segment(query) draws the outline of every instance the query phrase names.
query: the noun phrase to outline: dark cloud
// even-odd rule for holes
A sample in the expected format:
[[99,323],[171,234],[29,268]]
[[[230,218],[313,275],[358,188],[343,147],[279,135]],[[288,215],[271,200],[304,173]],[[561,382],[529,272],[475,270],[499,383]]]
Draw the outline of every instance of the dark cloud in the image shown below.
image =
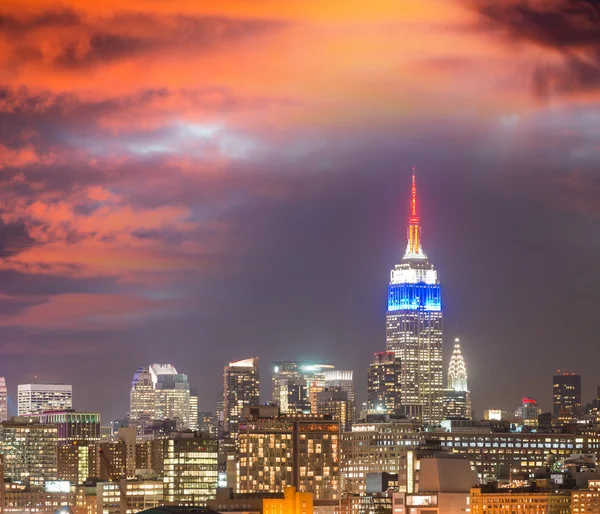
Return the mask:
[[[180,52],[186,49],[197,54],[221,45],[243,40],[279,30],[287,24],[282,21],[261,19],[257,20],[211,17],[198,17],[179,15],[122,14],[109,18],[92,18],[70,10],[60,10],[29,14],[0,13],[0,28],[13,52],[12,66],[16,67],[32,62],[45,66],[49,64],[58,68],[86,68],[142,55],[150,55],[175,49]],[[50,56],[44,52],[43,43],[47,35],[36,37],[39,30],[60,30],[61,37],[54,42],[54,46],[61,46]]]
[[18,253],[29,246],[35,242],[30,238],[26,227],[24,223],[13,223],[7,224],[0,221],[0,259],[5,258]]
[[487,30],[501,31],[507,42],[513,43],[517,41],[535,44],[561,56],[563,61],[559,65],[550,58],[541,60],[530,73],[534,92],[538,98],[545,100],[554,92],[561,94],[593,90],[600,90],[600,2],[593,0],[550,0],[546,2],[536,2],[532,0],[513,0],[502,2],[491,0],[475,0],[474,5],[482,17],[482,27]]

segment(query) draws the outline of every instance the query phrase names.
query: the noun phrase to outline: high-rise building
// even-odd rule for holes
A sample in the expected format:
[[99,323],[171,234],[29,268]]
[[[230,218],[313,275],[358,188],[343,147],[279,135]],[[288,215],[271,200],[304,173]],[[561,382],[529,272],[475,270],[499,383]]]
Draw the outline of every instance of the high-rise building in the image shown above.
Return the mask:
[[317,394],[317,414],[320,416],[329,416],[334,420],[339,421],[342,432],[351,430],[352,422],[352,405],[348,397],[348,393],[340,388],[332,386],[324,389]]
[[130,409],[129,413],[130,425],[136,428],[139,434],[143,433],[148,422],[156,418],[156,401],[153,378],[148,367],[140,367],[135,372],[132,382],[130,394]]
[[190,389],[189,402],[189,421],[188,428],[193,431],[199,430],[199,422],[198,415],[199,411],[198,406],[198,393],[196,389]]
[[556,374],[553,378],[553,415],[564,422],[570,422],[575,420],[580,413],[582,405],[581,400],[581,376],[573,373]]
[[82,483],[89,477],[89,446],[97,444],[100,440],[100,413],[83,413],[71,411],[51,412],[40,415],[39,419],[42,424],[51,424],[57,426],[57,461],[58,479],[68,481],[73,484]]
[[19,482],[31,487],[43,487],[46,481],[57,481],[57,425],[42,424],[32,419],[20,418],[14,418],[14,420],[0,423],[0,453],[4,455],[4,476],[15,482]]
[[417,209],[417,197],[415,177],[413,172],[412,187],[411,210],[408,228],[408,242],[406,251],[402,260],[391,272],[391,277],[388,289],[388,306],[386,318],[387,332],[387,351],[394,352],[401,362],[401,402],[404,413],[411,417],[421,419],[426,423],[438,423],[442,418],[442,390],[443,386],[442,355],[442,313],[441,288],[435,267],[429,263],[421,245],[421,229]]
[[449,365],[447,382],[448,386],[444,391],[442,400],[443,408],[443,414],[445,419],[454,418],[460,418],[471,419],[471,407],[470,392],[468,391],[466,366],[461,351],[458,337],[455,341],[453,353]]
[[188,382],[187,375],[178,373],[176,369],[170,364],[153,364],[150,369],[155,391],[155,414],[156,418],[161,420],[168,419],[176,420],[178,430],[189,429],[190,407],[190,390]]
[[368,374],[367,409],[367,414],[399,414],[401,411],[401,361],[396,357],[394,352],[376,352],[374,355],[374,361],[369,365]]
[[334,366],[329,364],[311,364],[294,361],[278,361],[273,364],[272,384],[273,388],[273,401],[280,409],[282,413],[293,414],[316,414],[317,393],[323,390],[326,385],[325,373],[334,370]]
[[40,414],[47,411],[62,411],[72,409],[72,386],[63,384],[22,384],[18,386],[18,416]]
[[299,492],[313,492],[315,500],[336,500],[340,498],[340,464],[339,447],[340,441],[339,422],[319,417],[299,416],[283,416],[279,418],[254,416],[252,420],[244,421],[240,424],[239,441],[239,471],[236,488],[238,493],[281,493],[289,486],[295,486]]
[[194,506],[205,506],[207,501],[215,499],[216,495],[218,472],[218,441],[205,435],[200,435],[190,432],[184,432],[173,435],[164,441],[164,500],[170,504]]
[[259,404],[259,381],[258,358],[249,358],[239,361],[231,362],[224,369],[224,431],[229,433],[236,439],[240,420],[244,406],[254,406]]
[[538,423],[538,417],[541,413],[541,409],[538,405],[535,399],[525,396],[522,400],[521,406],[517,408],[515,412],[515,416],[519,422],[525,426],[532,427],[537,427]]
[[0,377],[0,422],[7,421],[8,419],[8,399],[6,382],[4,377]]
[[218,433],[217,428],[218,423],[217,418],[213,412],[202,411],[204,412],[199,412],[198,422],[199,426],[199,431],[208,434],[213,437],[217,437]]
[[349,406],[350,415],[348,420],[350,424],[353,422],[356,416],[355,391],[353,377],[353,370],[324,370],[325,388],[338,388],[347,394]]

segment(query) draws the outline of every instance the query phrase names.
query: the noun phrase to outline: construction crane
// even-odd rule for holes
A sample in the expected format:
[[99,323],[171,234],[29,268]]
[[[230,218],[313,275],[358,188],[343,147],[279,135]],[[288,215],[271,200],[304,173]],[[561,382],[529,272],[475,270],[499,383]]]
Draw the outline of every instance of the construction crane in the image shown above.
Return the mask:
[[[127,514],[128,511],[134,509],[130,509],[130,507],[126,492],[126,488],[124,487],[121,479],[117,479],[121,499],[120,503],[125,506],[125,513],[121,514]],[[107,467],[109,474],[109,481],[112,481],[110,475],[114,475],[114,468],[112,464],[106,455],[100,447],[99,452],[101,459]]]

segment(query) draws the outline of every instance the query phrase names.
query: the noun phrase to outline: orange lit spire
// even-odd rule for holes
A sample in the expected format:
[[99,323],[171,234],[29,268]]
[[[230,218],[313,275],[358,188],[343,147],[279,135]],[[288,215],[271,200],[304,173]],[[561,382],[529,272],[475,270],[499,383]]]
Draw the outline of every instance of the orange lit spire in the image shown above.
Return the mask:
[[411,214],[409,220],[408,230],[407,234],[408,242],[407,249],[405,257],[425,257],[421,247],[421,228],[419,223],[419,219],[417,211],[417,195],[416,184],[415,169],[413,166],[412,183],[411,208]]

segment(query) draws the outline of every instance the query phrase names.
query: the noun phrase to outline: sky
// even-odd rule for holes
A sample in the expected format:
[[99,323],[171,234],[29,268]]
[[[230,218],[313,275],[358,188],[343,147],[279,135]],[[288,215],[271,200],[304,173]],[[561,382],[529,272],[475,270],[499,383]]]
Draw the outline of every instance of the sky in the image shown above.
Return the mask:
[[270,399],[271,361],[287,359],[327,362],[355,372],[358,400],[365,400],[367,368],[374,352],[385,350],[385,311],[389,271],[405,253],[411,169],[416,165],[424,249],[438,269],[443,291],[445,361],[449,361],[454,337],[461,337],[476,414],[488,408],[515,409],[524,395],[535,397],[545,411],[551,407],[552,377],[557,369],[582,374],[585,401],[594,398],[599,384],[600,232],[600,4],[581,0],[377,0],[268,0],[207,2],[154,0],[86,1],[3,0],[0,9],[0,372],[6,377],[13,405],[18,383],[59,381],[73,384],[75,409],[101,412],[105,423],[127,412],[131,379],[137,366],[170,362],[198,389],[202,410],[215,410],[225,364],[233,360],[259,356],[262,401]]

